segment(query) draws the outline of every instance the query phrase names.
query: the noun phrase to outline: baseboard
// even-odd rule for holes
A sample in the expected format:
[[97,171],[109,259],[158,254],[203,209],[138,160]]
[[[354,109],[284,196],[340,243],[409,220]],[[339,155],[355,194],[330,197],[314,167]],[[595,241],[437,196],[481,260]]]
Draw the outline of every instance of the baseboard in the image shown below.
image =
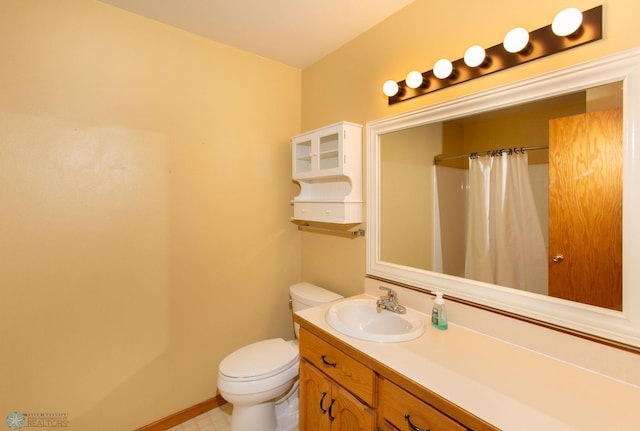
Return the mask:
[[137,429],[134,431],[164,431],[170,428],[178,425],[201,414],[225,404],[227,403],[219,394],[217,396],[190,407],[147,425]]

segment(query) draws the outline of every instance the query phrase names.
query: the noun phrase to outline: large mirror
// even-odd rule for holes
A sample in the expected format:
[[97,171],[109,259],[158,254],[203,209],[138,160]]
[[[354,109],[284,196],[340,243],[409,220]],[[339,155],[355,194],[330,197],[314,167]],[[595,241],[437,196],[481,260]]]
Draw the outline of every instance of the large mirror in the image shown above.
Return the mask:
[[[387,262],[458,276],[622,311],[622,169],[623,165],[622,112],[623,84],[619,81],[524,104],[432,123],[380,135],[379,195],[380,260]],[[590,233],[590,241],[583,241],[582,234]]]
[[640,174],[637,137],[640,69],[640,53],[632,51],[415,111],[371,122],[367,126],[368,207],[367,274],[431,291],[440,290],[451,296],[628,346],[640,347],[640,273],[632,263],[640,257],[640,248],[632,238],[640,238],[633,220],[640,220],[640,198],[634,186]]

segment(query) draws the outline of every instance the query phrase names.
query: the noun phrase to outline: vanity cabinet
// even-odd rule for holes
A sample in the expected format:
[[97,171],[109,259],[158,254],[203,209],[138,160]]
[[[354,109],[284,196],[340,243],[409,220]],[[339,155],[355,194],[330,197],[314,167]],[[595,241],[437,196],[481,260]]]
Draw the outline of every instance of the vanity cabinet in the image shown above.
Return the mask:
[[292,178],[300,184],[300,193],[292,201],[294,208],[294,220],[303,220],[345,224],[362,222],[362,126],[354,123],[341,122],[292,137]]
[[374,411],[376,380],[375,372],[321,339],[301,328],[300,335],[301,342],[300,347],[302,360],[300,366],[300,430],[311,431],[348,431],[353,430],[374,431],[375,421]]
[[388,368],[364,354],[316,328],[307,326],[302,319],[300,330],[300,431],[311,431],[361,430],[370,431],[470,431],[498,431],[494,427],[443,398]]

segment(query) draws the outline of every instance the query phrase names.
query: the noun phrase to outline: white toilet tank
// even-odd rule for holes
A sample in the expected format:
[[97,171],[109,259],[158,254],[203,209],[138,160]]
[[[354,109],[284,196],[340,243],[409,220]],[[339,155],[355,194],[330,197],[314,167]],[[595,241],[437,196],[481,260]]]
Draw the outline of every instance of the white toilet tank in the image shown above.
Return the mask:
[[[326,303],[343,298],[343,296],[313,284],[305,282],[302,282],[291,285],[290,288],[291,307],[293,312],[294,312]],[[295,338],[299,339],[299,324],[294,323]]]

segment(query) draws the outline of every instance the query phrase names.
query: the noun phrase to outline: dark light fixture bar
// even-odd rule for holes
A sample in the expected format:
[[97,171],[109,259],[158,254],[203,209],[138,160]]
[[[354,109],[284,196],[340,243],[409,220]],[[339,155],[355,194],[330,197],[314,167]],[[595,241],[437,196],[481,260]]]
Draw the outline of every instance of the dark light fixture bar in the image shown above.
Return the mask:
[[473,67],[467,66],[463,58],[451,62],[454,70],[449,77],[441,79],[435,76],[433,70],[422,73],[423,80],[421,85],[416,88],[409,87],[404,80],[397,82],[398,89],[396,94],[388,97],[388,104],[391,105],[458,84],[535,60],[602,39],[602,6],[598,6],[582,13],[582,23],[576,32],[566,36],[558,36],[553,32],[551,24],[533,31],[529,33],[529,41],[525,49],[517,53],[511,53],[507,51],[502,43],[486,49],[486,60],[478,66]]

